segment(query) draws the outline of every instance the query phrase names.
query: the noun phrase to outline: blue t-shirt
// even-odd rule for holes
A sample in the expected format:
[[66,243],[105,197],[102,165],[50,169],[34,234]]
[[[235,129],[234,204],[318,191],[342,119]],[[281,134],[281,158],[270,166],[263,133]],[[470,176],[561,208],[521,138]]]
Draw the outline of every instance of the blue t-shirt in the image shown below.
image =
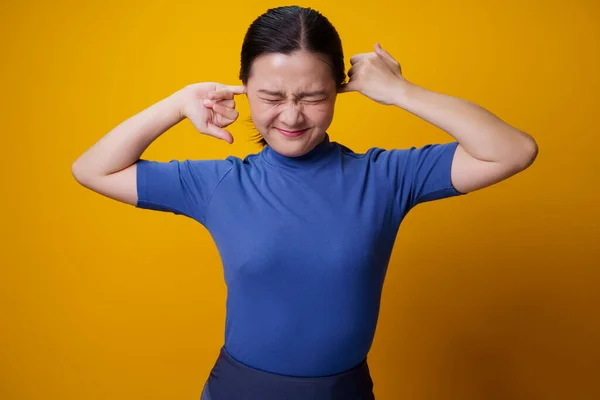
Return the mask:
[[336,374],[356,366],[367,356],[374,338],[385,274],[400,223],[409,210],[419,203],[460,195],[451,184],[451,165],[458,142],[392,150],[373,148],[360,155],[341,144],[331,141],[327,133],[324,140],[308,153],[299,157],[288,157],[278,153],[269,146],[242,159],[232,156],[222,160],[193,160],[162,162],[140,160],[137,165],[138,207],[185,215],[199,222],[210,232],[221,257],[227,289],[225,338],[224,346],[232,357],[250,367],[277,374],[306,377]]

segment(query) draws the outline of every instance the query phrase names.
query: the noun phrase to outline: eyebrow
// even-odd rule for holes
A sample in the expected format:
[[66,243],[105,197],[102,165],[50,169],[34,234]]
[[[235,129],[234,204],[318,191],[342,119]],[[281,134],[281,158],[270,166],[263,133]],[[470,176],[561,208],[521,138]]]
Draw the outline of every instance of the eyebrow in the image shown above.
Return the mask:
[[[322,96],[327,95],[327,91],[321,90],[316,90],[318,91],[305,92],[301,92],[295,95],[295,97],[308,97],[321,95]],[[259,93],[263,93],[269,95],[276,96],[285,97],[285,93],[278,91],[272,91],[264,89],[259,89],[258,91]]]

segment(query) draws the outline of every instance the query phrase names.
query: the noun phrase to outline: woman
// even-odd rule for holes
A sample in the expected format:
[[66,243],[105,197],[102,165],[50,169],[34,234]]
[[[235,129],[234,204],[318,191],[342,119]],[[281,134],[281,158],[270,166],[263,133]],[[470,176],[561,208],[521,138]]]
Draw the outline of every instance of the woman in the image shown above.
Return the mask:
[[[225,342],[203,390],[202,400],[268,400],[272,399],[353,400],[373,399],[373,385],[366,360],[375,332],[384,277],[399,225],[407,212],[419,203],[460,195],[497,183],[527,168],[537,156],[537,145],[530,136],[507,124],[480,107],[466,101],[426,90],[404,79],[398,61],[376,43],[375,52],[353,55],[347,84],[340,38],[331,23],[315,10],[298,7],[273,8],[254,21],[247,31],[241,54],[240,87],[208,82],[189,85],[120,124],[80,157],[73,165],[73,174],[79,183],[98,193],[141,208],[184,214],[208,228],[221,254],[228,291]],[[386,150],[374,147],[361,155],[330,139],[327,130],[332,120],[337,94],[354,90],[380,103],[401,107],[446,131],[455,141],[418,148]],[[223,160],[194,160],[159,162],[139,159],[146,148],[171,127],[187,117],[200,132],[233,143],[233,137],[225,128],[237,119],[234,96],[247,94],[253,121],[265,148],[242,159],[231,156]]]

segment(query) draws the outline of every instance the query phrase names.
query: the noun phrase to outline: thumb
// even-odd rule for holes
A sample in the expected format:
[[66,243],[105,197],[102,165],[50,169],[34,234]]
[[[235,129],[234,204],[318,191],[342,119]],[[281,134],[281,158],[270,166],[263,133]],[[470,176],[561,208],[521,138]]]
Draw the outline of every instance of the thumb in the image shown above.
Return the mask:
[[192,113],[188,114],[188,117],[187,117],[198,132],[220,139],[224,140],[231,144],[233,143],[233,138],[231,134],[227,131],[205,120],[203,116],[198,111],[194,110]]
[[232,144],[234,140],[233,137],[230,132],[211,123],[207,123],[205,131],[206,134],[213,136],[217,138],[222,139],[229,143],[230,144]]
[[390,54],[384,49],[383,49],[379,43],[380,42],[376,42],[375,47],[375,52],[381,56],[393,62],[397,62],[396,61],[391,54]]

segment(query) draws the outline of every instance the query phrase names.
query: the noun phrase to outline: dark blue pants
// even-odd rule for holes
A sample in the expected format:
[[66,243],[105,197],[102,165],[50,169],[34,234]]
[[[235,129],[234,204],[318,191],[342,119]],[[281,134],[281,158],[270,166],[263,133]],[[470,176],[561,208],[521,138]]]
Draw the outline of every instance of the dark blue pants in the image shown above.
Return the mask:
[[359,365],[347,371],[334,375],[322,377],[293,377],[269,373],[249,367],[232,358],[223,346],[203,390],[200,400],[345,400],[374,400],[373,383],[366,359]]

